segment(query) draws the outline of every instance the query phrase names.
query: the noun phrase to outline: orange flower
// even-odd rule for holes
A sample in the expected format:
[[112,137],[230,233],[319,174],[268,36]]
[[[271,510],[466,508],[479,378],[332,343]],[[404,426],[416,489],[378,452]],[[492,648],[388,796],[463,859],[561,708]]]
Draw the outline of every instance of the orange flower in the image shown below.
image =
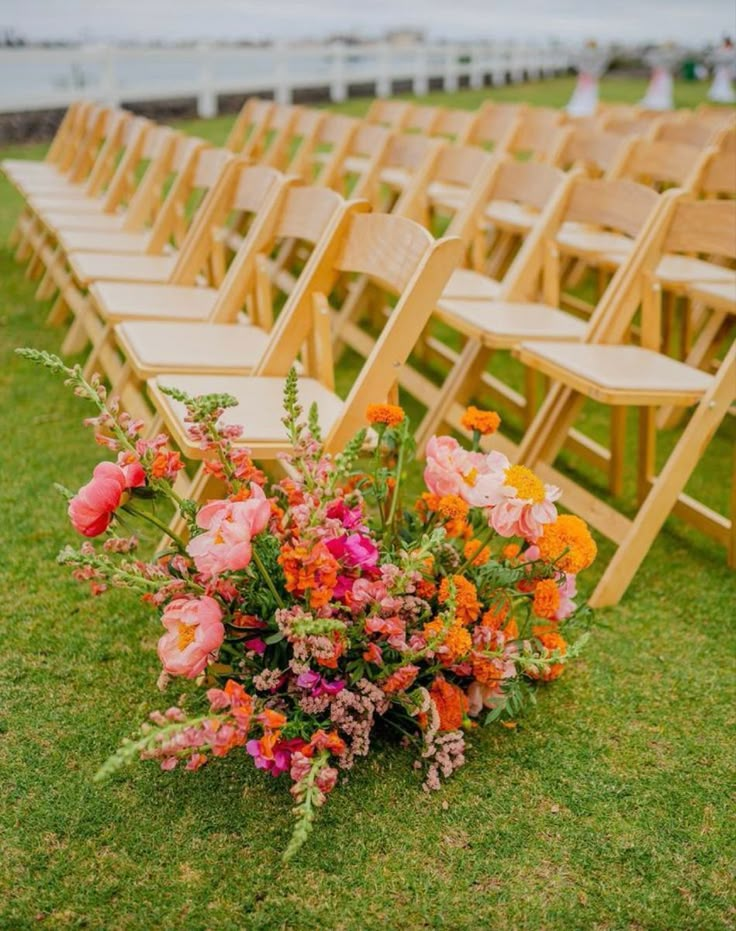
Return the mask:
[[464,520],[467,516],[469,512],[469,506],[459,495],[447,495],[440,498],[437,509],[441,517],[452,520]]
[[438,510],[441,498],[436,494],[425,491],[417,501],[415,507],[421,516],[425,517],[429,511],[434,512]]
[[513,543],[509,543],[503,547],[502,554],[507,560],[512,561],[516,559],[519,555],[521,548],[519,544]]
[[419,668],[411,663],[397,670],[384,681],[381,687],[386,694],[392,694],[404,691],[412,685],[419,672]]
[[488,610],[483,614],[481,622],[482,626],[494,630],[499,630],[505,622],[511,607],[510,602],[504,595],[489,606]]
[[597,547],[585,522],[575,515],[559,515],[553,523],[544,525],[542,535],[537,539],[536,543],[543,558],[556,564],[563,572],[576,574],[591,565],[597,554]]
[[[452,579],[455,587],[455,595],[456,617],[462,624],[471,624],[477,619],[480,611],[480,604],[478,600],[476,587],[471,581],[460,575],[453,575]],[[439,593],[439,602],[445,604],[450,598],[450,583],[449,578],[445,577],[440,584]]]
[[180,457],[179,452],[165,451],[159,451],[153,460],[150,468],[152,476],[157,478],[172,477],[180,470],[184,468],[184,464]]
[[502,681],[502,670],[498,669],[500,664],[491,659],[478,654],[474,654],[471,661],[473,677],[479,682],[485,685],[496,686]]
[[286,716],[272,709],[267,708],[256,716],[256,720],[260,722],[264,727],[273,730],[281,729],[287,722]]
[[439,731],[451,731],[459,729],[462,725],[465,714],[468,709],[468,698],[460,687],[448,682],[441,677],[437,677],[429,690],[430,696],[437,710],[439,717]]
[[477,566],[485,565],[489,561],[491,553],[489,547],[481,547],[480,541],[476,540],[470,540],[465,543],[463,552],[466,559],[472,559],[472,565]]
[[431,641],[436,639],[444,634],[442,641],[437,649],[440,661],[443,665],[450,666],[468,654],[472,646],[472,639],[468,630],[456,621],[447,629],[442,619],[438,618],[424,625],[423,631],[426,638]]
[[284,545],[277,560],[283,569],[286,581],[286,590],[295,595],[308,597],[310,608],[322,608],[330,602],[337,580],[338,564],[325,545],[319,541],[311,547],[298,541],[296,545]]
[[371,404],[367,406],[366,414],[366,418],[370,424],[374,425],[381,424],[390,427],[398,426],[405,419],[405,413],[400,406],[391,404]]
[[[535,626],[532,631],[534,636],[539,640],[543,648],[543,655],[548,656],[556,650],[562,657],[567,653],[567,643],[555,627],[547,626]],[[535,673],[529,672],[528,674],[531,678],[546,681],[551,681],[562,675],[565,666],[561,663],[556,663]]]
[[496,432],[501,422],[499,415],[493,411],[484,411],[474,406],[469,406],[461,418],[461,423],[462,427],[470,431],[476,431],[482,435],[490,435]]
[[427,600],[431,600],[436,595],[437,587],[433,581],[425,579],[420,579],[416,584],[416,593],[418,597]]
[[339,658],[343,655],[345,648],[345,644],[339,632],[335,631],[331,637],[334,644],[333,653],[327,657],[316,656],[314,657],[318,664],[326,668],[337,669]]
[[307,757],[312,757],[315,751],[326,750],[335,755],[341,756],[345,751],[346,747],[345,743],[336,731],[326,732],[320,728],[312,737],[308,744],[302,748],[300,752]]
[[552,579],[546,579],[538,581],[534,589],[533,610],[538,617],[553,620],[560,606],[560,593],[557,583]]

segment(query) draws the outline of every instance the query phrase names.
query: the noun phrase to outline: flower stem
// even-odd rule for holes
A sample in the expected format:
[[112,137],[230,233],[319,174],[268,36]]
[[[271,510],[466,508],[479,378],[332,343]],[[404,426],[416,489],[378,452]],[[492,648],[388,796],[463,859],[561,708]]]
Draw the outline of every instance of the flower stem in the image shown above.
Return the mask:
[[138,516],[148,521],[167,535],[175,543],[177,547],[182,553],[186,553],[186,546],[183,540],[161,521],[153,515],[147,512],[140,511],[127,504],[122,506],[122,510],[132,515]]
[[285,604],[274,585],[273,581],[270,576],[258,554],[255,545],[252,550],[252,554],[253,560],[259,572],[272,594],[279,608],[284,608]]

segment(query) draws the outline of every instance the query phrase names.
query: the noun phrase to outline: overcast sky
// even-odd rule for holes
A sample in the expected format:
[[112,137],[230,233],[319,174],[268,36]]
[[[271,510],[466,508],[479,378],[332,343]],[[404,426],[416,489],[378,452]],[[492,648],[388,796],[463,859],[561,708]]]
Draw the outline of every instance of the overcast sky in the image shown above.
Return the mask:
[[583,40],[591,36],[603,40],[675,41],[685,43],[716,42],[724,32],[736,33],[736,5],[733,0],[515,0],[368,0],[364,5],[354,0],[0,0],[0,30],[12,30],[30,39],[141,40],[207,38],[241,39],[319,37],[336,31],[372,34],[400,26],[422,27],[432,38],[502,37]]

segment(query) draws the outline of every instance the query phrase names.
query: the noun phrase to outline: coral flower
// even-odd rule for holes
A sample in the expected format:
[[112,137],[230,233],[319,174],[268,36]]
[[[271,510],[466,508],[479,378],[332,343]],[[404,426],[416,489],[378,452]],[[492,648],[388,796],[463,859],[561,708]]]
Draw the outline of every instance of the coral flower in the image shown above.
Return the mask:
[[[465,625],[471,624],[477,619],[480,612],[480,604],[478,600],[476,587],[471,581],[460,575],[452,575],[455,591],[455,601],[456,617],[459,622]],[[440,584],[438,597],[441,604],[445,604],[450,598],[450,579],[444,577]]]
[[451,666],[468,654],[472,647],[472,637],[466,628],[458,622],[452,624],[448,629],[442,619],[438,618],[424,625],[423,632],[426,639],[430,641],[442,638],[438,647],[434,648],[443,666]]
[[124,468],[112,462],[102,462],[95,467],[92,479],[78,491],[77,495],[69,501],[68,514],[72,524],[78,532],[88,537],[96,537],[108,528],[115,510],[120,506],[124,492],[129,488],[144,484],[145,474],[138,463],[136,468],[130,467]]
[[[565,656],[567,649],[567,644],[565,640],[555,627],[547,626],[534,626],[532,632],[542,645],[544,656],[548,656],[557,651],[560,656]],[[536,672],[528,671],[530,678],[546,681],[552,681],[562,675],[565,666],[561,663],[555,663]]]
[[407,664],[396,671],[384,681],[381,687],[386,694],[392,694],[404,691],[412,685],[416,678],[420,670],[416,665],[411,664]]
[[458,730],[462,725],[464,716],[468,709],[468,700],[464,692],[460,687],[448,682],[443,677],[437,677],[429,690],[430,697],[437,710],[439,717],[439,730],[444,731]]
[[575,575],[591,565],[597,554],[597,548],[586,523],[576,515],[559,515],[555,521],[546,525],[536,543],[542,558],[554,563],[563,572]]
[[225,571],[235,571],[247,567],[251,560],[252,553],[251,540],[267,526],[270,515],[270,506],[260,486],[253,484],[251,488],[251,497],[246,500],[219,500],[208,503],[197,513],[197,525],[205,531],[192,539],[186,550],[193,558],[198,571],[204,576],[211,578]]
[[534,589],[533,610],[538,617],[550,620],[554,619],[560,607],[560,592],[557,584],[554,579],[545,579],[537,582]]
[[453,437],[443,436],[433,436],[428,442],[426,449],[427,462],[424,473],[424,480],[430,491],[441,498],[450,495],[458,495],[472,507],[486,507],[496,499],[499,479],[492,469],[492,464],[487,455],[466,451]]
[[371,404],[367,406],[366,414],[366,418],[369,424],[374,425],[384,425],[388,427],[394,427],[402,423],[405,418],[405,412],[400,406],[391,404]]
[[554,521],[558,514],[553,502],[559,498],[561,492],[557,487],[544,484],[530,469],[520,465],[512,465],[502,453],[494,452],[487,456],[493,475],[498,481],[489,499],[492,509],[489,516],[489,524],[503,537],[521,536],[530,541],[536,540],[542,532],[543,526]]
[[474,406],[469,406],[466,410],[461,419],[461,424],[464,429],[471,431],[475,431],[482,435],[491,435],[497,431],[501,421],[499,415],[493,411],[484,411]]
[[218,602],[208,595],[197,598],[176,598],[167,605],[162,616],[162,622],[167,631],[158,641],[158,654],[166,674],[194,678],[201,673],[223,642],[225,630],[222,621],[222,611]]

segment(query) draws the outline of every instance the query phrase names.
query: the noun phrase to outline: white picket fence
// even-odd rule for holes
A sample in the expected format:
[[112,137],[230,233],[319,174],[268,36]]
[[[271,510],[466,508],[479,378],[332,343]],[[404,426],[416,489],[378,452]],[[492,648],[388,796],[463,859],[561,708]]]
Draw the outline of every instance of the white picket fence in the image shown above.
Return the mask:
[[431,81],[441,81],[444,90],[453,90],[466,81],[472,87],[481,87],[490,79],[494,85],[554,75],[567,69],[575,57],[574,49],[559,45],[535,45],[506,42],[398,45],[380,43],[349,45],[337,43],[248,47],[207,44],[185,47],[136,47],[86,46],[75,48],[0,48],[0,113],[65,107],[80,96],[113,105],[130,102],[196,98],[199,116],[210,117],[217,113],[218,97],[231,94],[272,93],[279,102],[289,102],[297,90],[326,87],[333,102],[347,98],[353,86],[373,84],[377,96],[388,96],[396,82],[408,83],[416,94],[426,93]]

